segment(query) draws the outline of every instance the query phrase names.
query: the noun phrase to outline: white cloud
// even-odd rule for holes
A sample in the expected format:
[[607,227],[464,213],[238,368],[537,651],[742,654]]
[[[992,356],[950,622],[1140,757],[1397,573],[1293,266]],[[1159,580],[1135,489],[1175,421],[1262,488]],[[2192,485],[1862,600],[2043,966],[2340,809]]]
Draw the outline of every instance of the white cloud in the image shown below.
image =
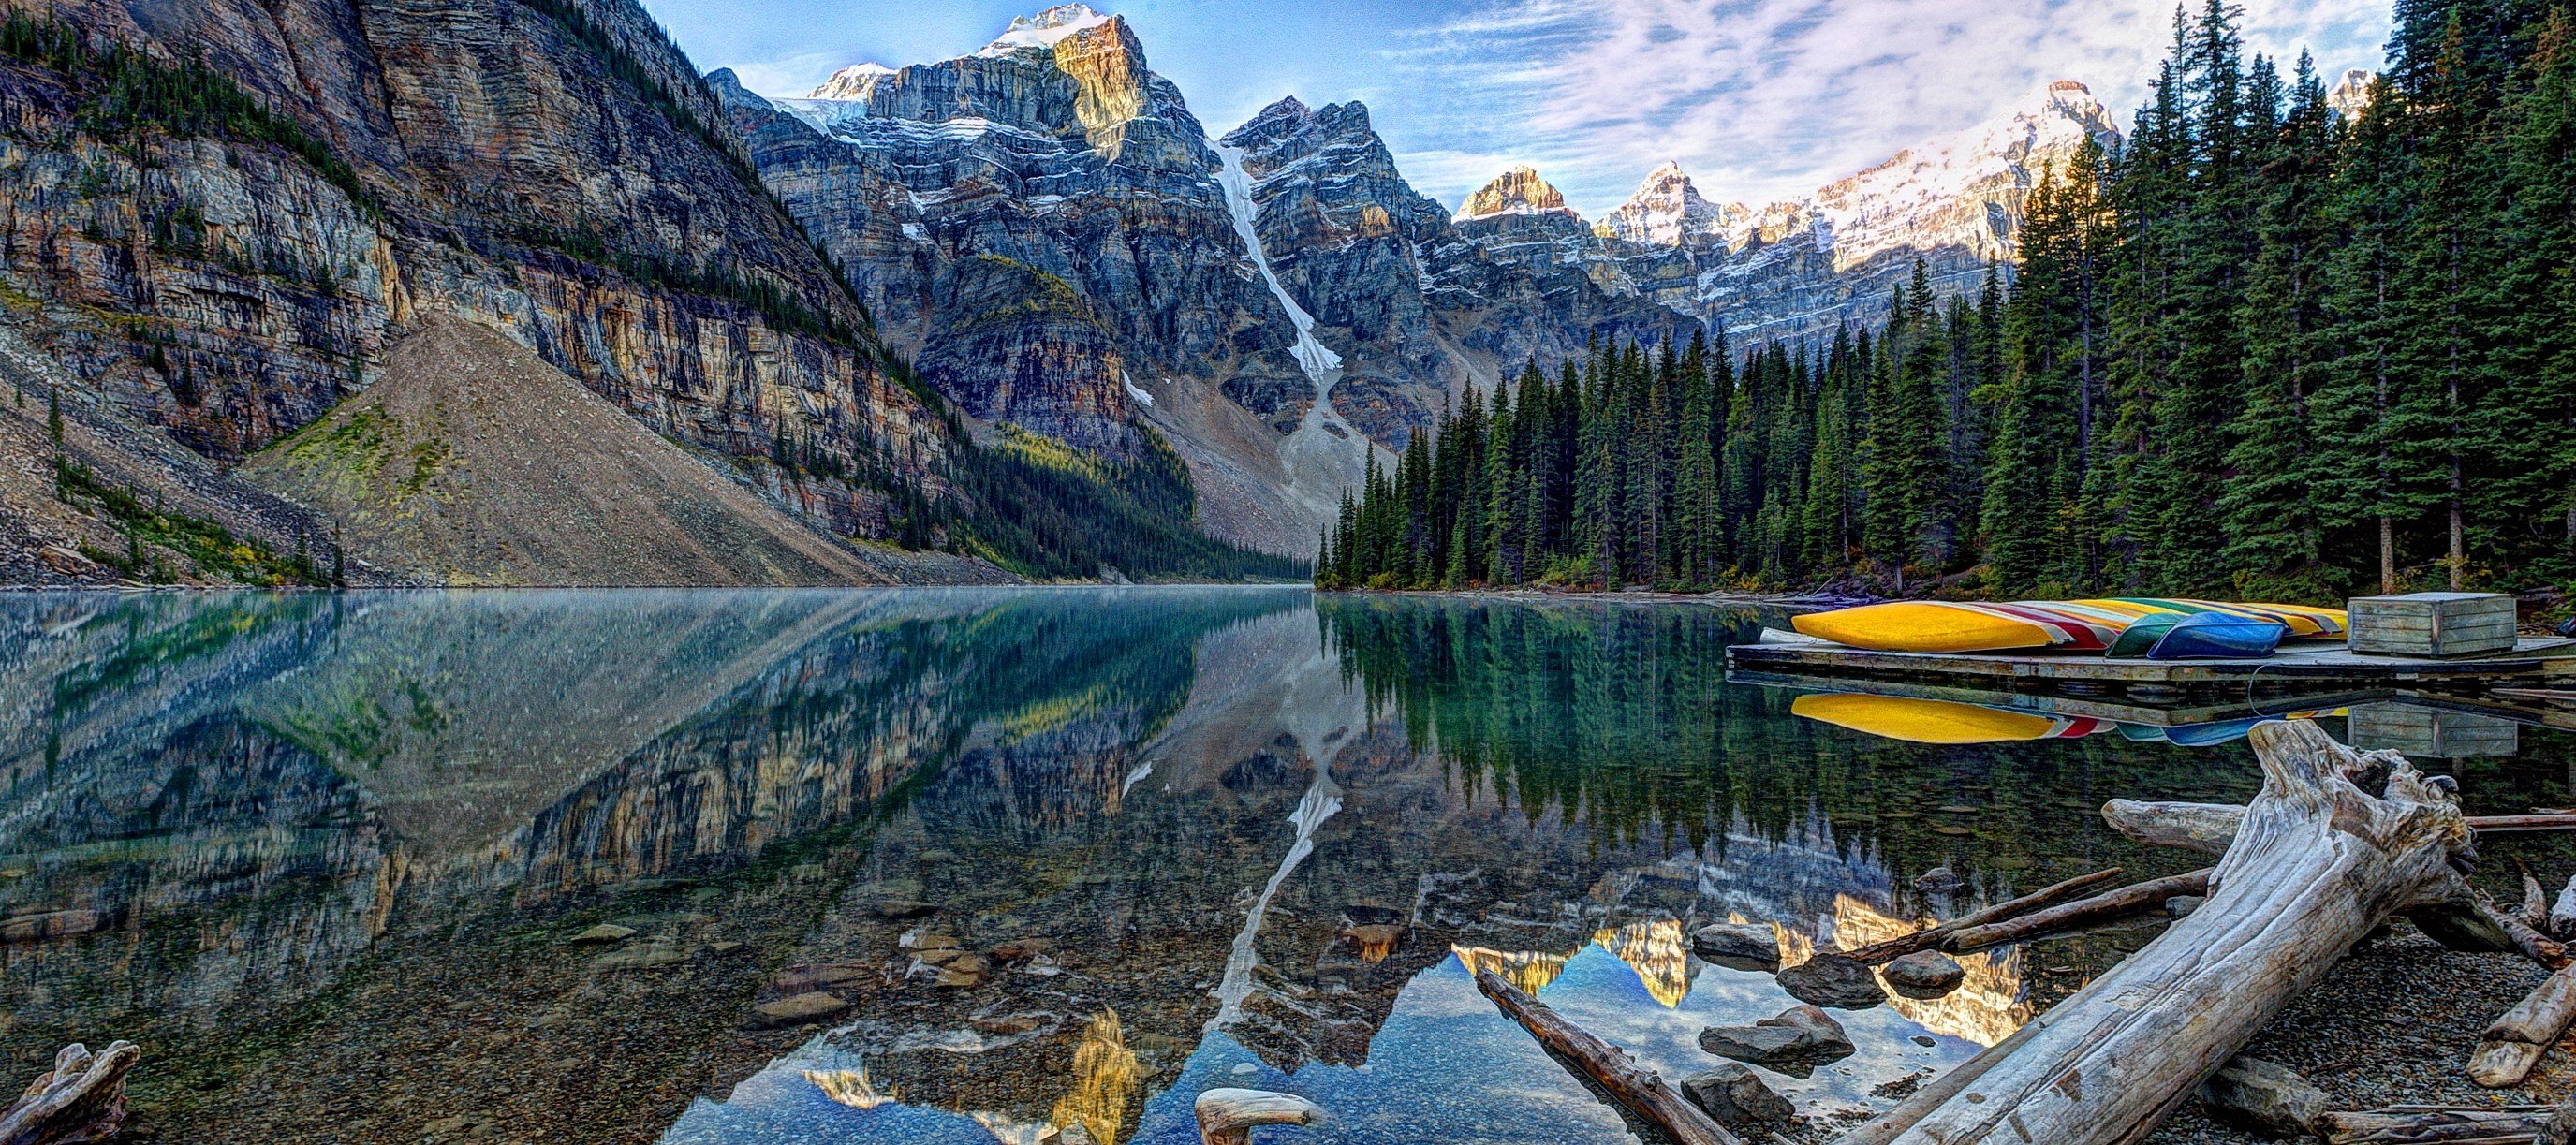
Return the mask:
[[[1467,171],[1461,158],[1508,155],[1534,163],[1589,217],[1612,209],[1658,162],[1678,158],[1710,198],[1755,203],[1799,195],[1927,137],[1961,129],[1992,116],[2051,79],[2081,79],[2126,122],[2171,41],[2171,0],[1559,0],[1489,0],[1387,54],[1432,107],[1407,109],[1399,157],[1417,187],[1452,204],[1500,168]],[[2252,50],[2294,58],[2301,45],[2314,45],[2321,71],[2375,65],[2387,25],[2387,0],[2258,0],[2241,22]]]

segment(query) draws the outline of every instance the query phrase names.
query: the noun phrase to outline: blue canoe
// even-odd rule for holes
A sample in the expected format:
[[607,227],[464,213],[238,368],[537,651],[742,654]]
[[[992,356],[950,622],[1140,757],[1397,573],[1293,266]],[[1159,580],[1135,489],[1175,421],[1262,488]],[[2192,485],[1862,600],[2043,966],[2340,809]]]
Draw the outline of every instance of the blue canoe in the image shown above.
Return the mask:
[[2281,622],[2212,613],[2188,615],[2179,620],[2146,652],[2148,660],[2218,659],[2259,659],[2271,656],[2289,630]]

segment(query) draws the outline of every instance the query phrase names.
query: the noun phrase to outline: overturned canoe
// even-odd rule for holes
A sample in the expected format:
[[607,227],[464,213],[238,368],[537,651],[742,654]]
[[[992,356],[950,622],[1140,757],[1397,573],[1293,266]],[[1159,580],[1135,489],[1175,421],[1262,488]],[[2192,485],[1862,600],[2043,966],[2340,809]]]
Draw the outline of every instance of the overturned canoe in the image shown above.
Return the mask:
[[1793,617],[1792,624],[1802,634],[1855,647],[1889,651],[1945,653],[2050,648],[2075,651],[2103,651],[2136,616],[2074,602],[2022,602],[2001,604],[1935,601],[1897,601]]
[[2239,604],[2162,598],[2111,598],[2090,600],[2009,602],[1895,601],[1793,617],[1792,624],[1803,635],[1860,648],[1901,652],[1950,653],[2004,651],[2022,649],[2079,652],[2108,652],[2131,625],[2152,616],[2199,616],[2278,624],[2286,637],[2336,637],[2344,633],[2344,614],[2336,610],[2269,604]]
[[1851,693],[1801,695],[1792,701],[1792,714],[1883,738],[1923,744],[1954,745],[2080,738],[2113,728],[2111,721],[2020,712],[1950,701]]
[[2248,618],[2217,613],[2187,615],[2174,622],[2146,654],[2149,660],[2230,659],[2259,659],[2271,656],[2287,633],[2287,626],[2279,621]]

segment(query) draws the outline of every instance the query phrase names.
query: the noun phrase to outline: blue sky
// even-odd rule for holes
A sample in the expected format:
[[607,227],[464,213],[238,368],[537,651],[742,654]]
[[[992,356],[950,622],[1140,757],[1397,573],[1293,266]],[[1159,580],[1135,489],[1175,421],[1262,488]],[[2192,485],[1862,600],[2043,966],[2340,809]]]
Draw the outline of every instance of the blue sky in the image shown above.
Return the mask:
[[[1196,114],[1219,135],[1286,93],[1315,105],[1361,98],[1414,186],[1450,205],[1515,161],[1533,164],[1589,217],[1615,207],[1658,162],[1678,159],[1708,197],[1757,203],[1797,195],[1885,158],[1909,143],[1984,121],[2055,78],[2085,81],[2125,126],[2170,38],[2172,0],[1256,0],[1093,0],[1133,24],[1155,70],[1179,85]],[[801,95],[839,66],[870,60],[893,66],[970,54],[1041,2],[881,0],[643,0],[704,69],[732,67],[764,95]],[[2330,80],[2345,68],[2378,65],[2391,0],[2243,0],[2249,46],[2288,58],[2308,46]]]

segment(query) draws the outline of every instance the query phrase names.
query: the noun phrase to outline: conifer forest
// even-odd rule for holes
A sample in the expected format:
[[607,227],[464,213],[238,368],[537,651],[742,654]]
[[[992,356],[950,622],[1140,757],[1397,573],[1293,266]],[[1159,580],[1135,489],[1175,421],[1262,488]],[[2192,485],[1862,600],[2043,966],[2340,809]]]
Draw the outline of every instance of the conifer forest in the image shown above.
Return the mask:
[[2212,0],[2177,17],[2173,47],[2121,146],[2089,147],[2026,195],[2017,266],[1995,266],[1973,294],[1941,295],[1918,267],[1875,328],[1844,327],[1827,341],[1731,346],[1722,331],[1681,345],[1599,344],[1578,360],[1530,364],[1486,401],[1470,397],[1343,503],[1315,571],[1319,586],[1428,589],[1528,585],[1855,589],[2007,598],[2129,592],[2339,603],[2348,594],[2440,588],[2523,589],[2576,586],[2576,8],[2543,0],[2401,1],[2387,61],[2365,107],[2336,109],[2306,57],[2287,64],[2244,51],[2234,7]]

